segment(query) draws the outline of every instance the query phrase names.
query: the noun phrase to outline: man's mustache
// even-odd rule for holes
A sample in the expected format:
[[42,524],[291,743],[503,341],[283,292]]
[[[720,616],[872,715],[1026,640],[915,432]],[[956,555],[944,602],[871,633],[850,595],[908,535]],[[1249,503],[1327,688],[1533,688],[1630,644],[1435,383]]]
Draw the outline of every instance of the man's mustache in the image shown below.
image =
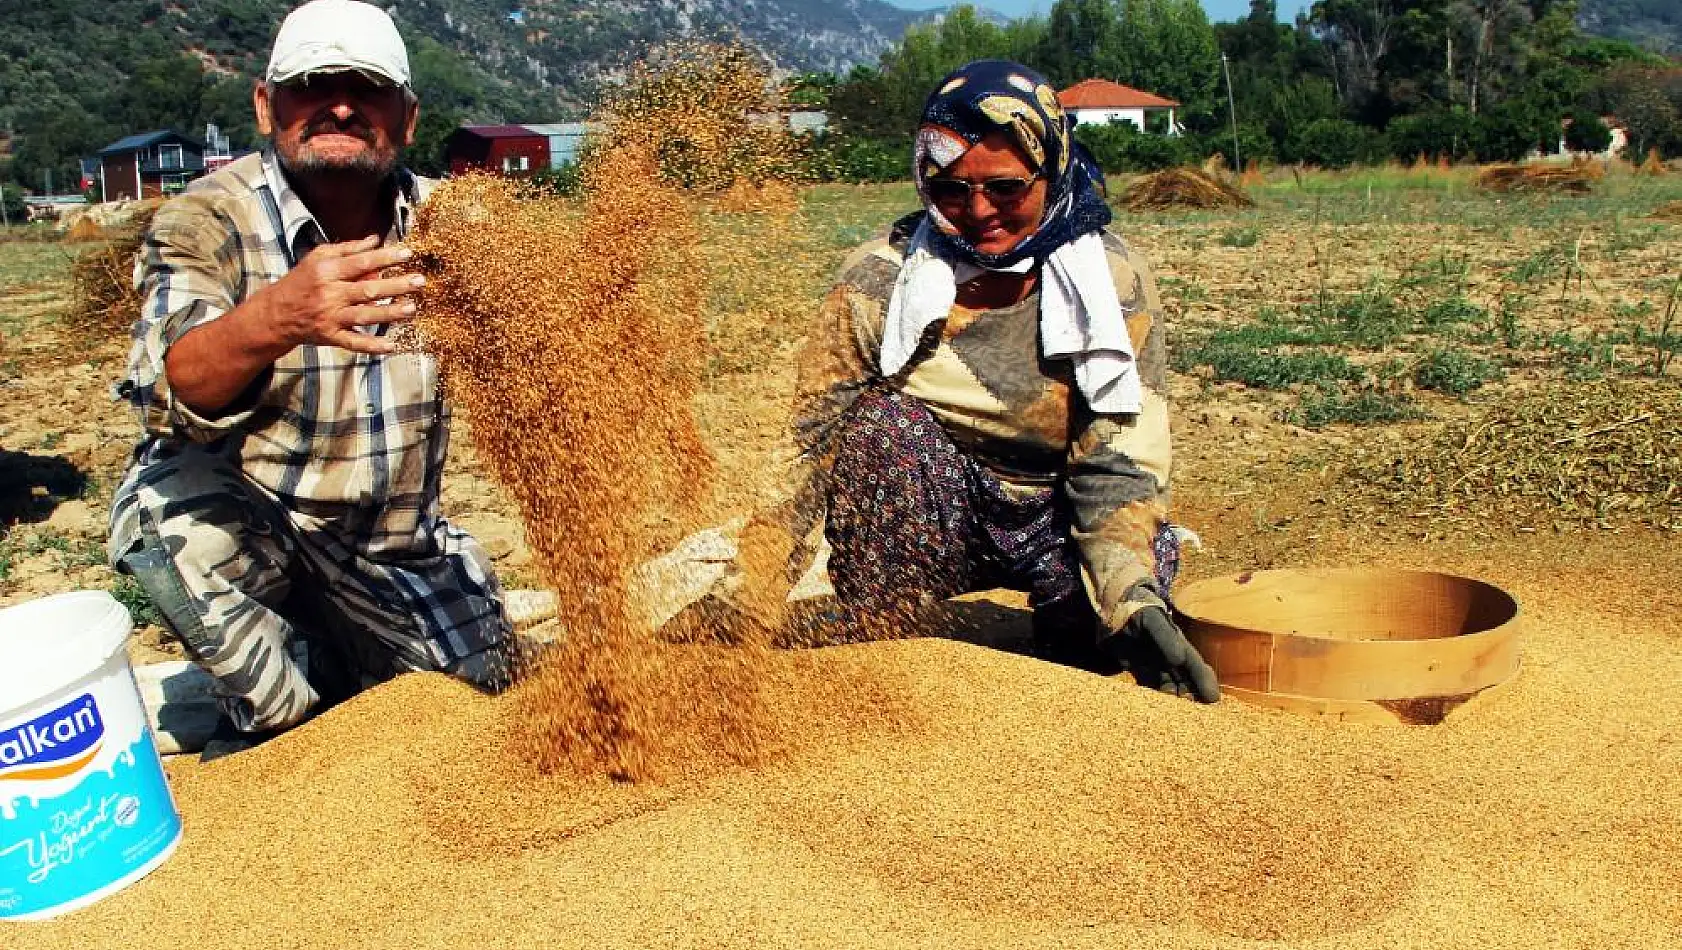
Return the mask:
[[321,134],[340,134],[353,136],[371,146],[376,144],[374,131],[370,125],[356,118],[344,122],[331,118],[311,122],[304,128],[302,139],[307,140]]

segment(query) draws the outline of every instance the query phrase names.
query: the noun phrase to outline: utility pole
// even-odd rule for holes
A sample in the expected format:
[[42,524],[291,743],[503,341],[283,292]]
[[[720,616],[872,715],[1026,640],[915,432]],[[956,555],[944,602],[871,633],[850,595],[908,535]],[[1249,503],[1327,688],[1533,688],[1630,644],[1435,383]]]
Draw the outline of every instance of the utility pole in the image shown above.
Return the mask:
[[1227,54],[1222,50],[1221,58],[1227,89],[1234,150],[1234,169],[1236,173],[1242,173],[1243,169],[1240,152],[1238,130],[1236,119],[1236,111],[1229,65]]

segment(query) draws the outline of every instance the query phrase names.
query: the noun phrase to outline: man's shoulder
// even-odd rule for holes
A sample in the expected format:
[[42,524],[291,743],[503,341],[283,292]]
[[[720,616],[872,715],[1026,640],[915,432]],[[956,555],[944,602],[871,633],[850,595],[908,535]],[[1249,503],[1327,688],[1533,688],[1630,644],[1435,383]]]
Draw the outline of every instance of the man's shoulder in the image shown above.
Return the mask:
[[258,189],[264,185],[261,155],[252,153],[190,183],[182,192],[165,203],[159,210],[153,221],[153,229],[209,218],[219,219],[239,226],[258,211]]

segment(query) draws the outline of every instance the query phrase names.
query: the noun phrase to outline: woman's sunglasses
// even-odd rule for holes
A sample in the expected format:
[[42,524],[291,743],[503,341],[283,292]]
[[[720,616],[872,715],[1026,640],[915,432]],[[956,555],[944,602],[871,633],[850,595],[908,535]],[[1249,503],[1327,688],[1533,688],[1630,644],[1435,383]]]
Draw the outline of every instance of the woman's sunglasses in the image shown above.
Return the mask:
[[979,190],[993,203],[1014,203],[1024,198],[1040,174],[1036,173],[1028,177],[999,177],[976,183],[964,179],[944,177],[932,177],[924,179],[924,188],[930,199],[936,203],[947,204],[967,203],[974,191]]

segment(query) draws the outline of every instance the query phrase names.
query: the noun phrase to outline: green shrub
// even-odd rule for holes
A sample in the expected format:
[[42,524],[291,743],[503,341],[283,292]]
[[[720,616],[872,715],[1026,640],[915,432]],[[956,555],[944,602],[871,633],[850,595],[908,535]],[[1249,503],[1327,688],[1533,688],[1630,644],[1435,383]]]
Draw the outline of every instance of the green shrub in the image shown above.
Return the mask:
[[144,589],[135,578],[126,574],[118,574],[114,579],[109,590],[113,597],[127,608],[135,625],[163,625],[163,617]]
[[1294,136],[1293,150],[1300,161],[1327,168],[1339,169],[1360,163],[1375,164],[1380,162],[1389,154],[1383,134],[1372,128],[1339,118],[1322,118],[1311,123]]
[[1500,370],[1492,361],[1458,350],[1438,349],[1427,353],[1416,365],[1413,376],[1415,384],[1420,388],[1457,396],[1463,396],[1500,376]]
[[1431,302],[1421,311],[1421,321],[1428,330],[1436,330],[1464,323],[1482,323],[1488,320],[1488,311],[1459,294]]
[[536,172],[529,179],[530,185],[536,188],[546,190],[562,196],[575,196],[583,186],[583,174],[580,164],[576,162],[567,162],[555,167]]
[[911,146],[908,140],[871,138],[836,132],[822,132],[811,137],[807,160],[809,173],[815,180],[831,182],[883,182],[906,181],[911,178]]
[[1345,296],[1332,296],[1305,307],[1305,316],[1326,335],[1369,349],[1378,349],[1398,339],[1412,329],[1412,316],[1393,295],[1376,286],[1368,290]]
[[1185,164],[1197,159],[1185,138],[1141,132],[1126,121],[1113,121],[1107,124],[1084,124],[1076,128],[1074,137],[1088,148],[1106,173],[1156,171]]
[[1575,151],[1603,152],[1610,146],[1612,138],[1611,130],[1601,118],[1592,112],[1580,110],[1569,115],[1569,124],[1565,131],[1565,140],[1568,148]]
[[1231,381],[1258,388],[1281,390],[1296,386],[1334,387],[1338,382],[1360,380],[1364,372],[1339,354],[1318,350],[1308,350],[1280,353],[1254,347],[1250,342],[1215,334],[1206,340],[1177,352],[1174,364],[1183,371],[1198,366],[1209,366],[1216,381]]
[[1479,160],[1515,162],[1525,157],[1531,150],[1539,148],[1551,152],[1556,147],[1559,134],[1558,116],[1523,100],[1509,100],[1483,113],[1478,117],[1474,150]]
[[1421,156],[1431,159],[1441,156],[1454,160],[1464,159],[1471,154],[1475,142],[1476,122],[1474,117],[1462,109],[1451,109],[1418,113],[1393,119],[1385,129],[1392,155],[1399,160],[1406,162]]

